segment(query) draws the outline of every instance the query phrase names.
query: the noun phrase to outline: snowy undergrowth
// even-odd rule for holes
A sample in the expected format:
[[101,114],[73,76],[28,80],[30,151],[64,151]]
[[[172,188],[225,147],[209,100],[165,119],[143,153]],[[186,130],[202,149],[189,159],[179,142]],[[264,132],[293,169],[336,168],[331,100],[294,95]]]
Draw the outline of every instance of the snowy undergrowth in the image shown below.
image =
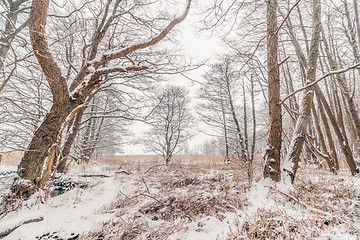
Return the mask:
[[160,166],[147,170],[158,163],[153,161],[145,162],[143,160],[111,165],[99,165],[87,166],[85,170],[79,167],[72,170],[66,177],[76,182],[87,182],[87,188],[75,188],[64,194],[46,199],[39,194],[24,202],[21,209],[11,213],[1,220],[0,228],[23,222],[30,218],[43,217],[42,221],[22,225],[4,239],[56,239],[50,237],[56,235],[57,239],[157,239],[181,240],[212,239],[216,240],[251,239],[358,239],[360,224],[360,179],[344,171],[335,176],[326,171],[308,167],[299,171],[294,187],[275,186],[265,181],[260,181],[261,171],[261,163],[256,167],[255,176],[256,182],[249,188],[244,172],[238,168],[211,161],[194,162],[190,161],[177,162],[168,167]]
[[239,239],[329,239],[340,240],[359,239],[360,233],[360,178],[349,176],[349,172],[342,171],[335,176],[325,171],[309,167],[300,171],[294,186],[286,186],[282,184],[275,185],[265,180],[255,183],[250,192],[248,200],[251,204],[245,211],[239,214],[240,223],[238,228],[231,230],[226,237],[217,239],[226,239],[228,240]]

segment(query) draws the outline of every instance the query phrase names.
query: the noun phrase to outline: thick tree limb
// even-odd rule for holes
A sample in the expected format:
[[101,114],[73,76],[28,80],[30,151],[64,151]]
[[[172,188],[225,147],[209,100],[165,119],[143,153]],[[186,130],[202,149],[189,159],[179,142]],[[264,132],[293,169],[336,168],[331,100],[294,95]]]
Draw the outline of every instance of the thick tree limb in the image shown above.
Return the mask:
[[47,42],[45,38],[45,29],[47,17],[47,13],[49,5],[49,0],[34,0],[32,3],[29,21],[30,36],[33,49],[35,56],[36,56],[49,84],[54,100],[54,104],[62,104],[66,102],[69,98],[69,93],[67,85],[65,78],[61,75],[61,71],[49,50]]
[[96,57],[93,55],[94,59],[90,60],[87,64],[85,64],[77,75],[70,87],[70,91],[74,91],[77,87],[84,79],[90,66],[92,66],[96,69],[112,60],[118,59],[124,57],[126,58],[129,54],[137,50],[144,49],[148,47],[156,44],[166,37],[169,32],[178,24],[184,20],[188,14],[191,4],[191,0],[187,0],[187,5],[185,10],[183,14],[177,18],[171,21],[157,36],[146,42],[133,45],[129,47],[116,51],[111,52],[107,54],[105,54],[100,57]]
[[179,17],[171,21],[160,34],[153,38],[149,41],[144,43],[136,44],[124,49],[117,52],[112,53],[108,55],[103,55],[100,61],[94,63],[95,66],[99,66],[103,64],[112,60],[127,56],[128,54],[137,50],[143,49],[156,44],[166,37],[169,32],[178,24],[182,22],[186,17],[188,14],[190,8],[191,2],[191,0],[187,0],[187,5],[185,10],[183,14]]

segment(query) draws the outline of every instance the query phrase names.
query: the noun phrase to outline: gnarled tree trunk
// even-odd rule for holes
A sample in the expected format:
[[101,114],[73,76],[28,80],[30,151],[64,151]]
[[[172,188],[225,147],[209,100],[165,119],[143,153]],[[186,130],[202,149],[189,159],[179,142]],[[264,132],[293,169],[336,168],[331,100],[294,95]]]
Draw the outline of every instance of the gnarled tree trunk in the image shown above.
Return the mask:
[[61,75],[61,71],[53,59],[44,36],[46,23],[49,0],[44,1],[34,0],[31,7],[29,27],[32,46],[39,63],[43,70],[52,92],[53,98],[53,105],[49,112],[40,126],[36,131],[33,138],[18,167],[18,174],[21,178],[37,182],[41,176],[42,167],[46,158],[49,154],[49,150],[54,143],[55,143],[62,125],[70,113],[76,106],[76,105],[69,102],[70,97],[65,79]]
[[42,173],[42,168],[44,164],[45,159],[49,154],[49,149],[56,141],[61,128],[65,120],[72,110],[73,107],[69,108],[67,105],[53,105],[50,111],[46,116],[44,120],[40,126],[36,131],[28,148],[28,151],[26,151],[18,167],[18,174],[21,178],[34,181],[40,177]]

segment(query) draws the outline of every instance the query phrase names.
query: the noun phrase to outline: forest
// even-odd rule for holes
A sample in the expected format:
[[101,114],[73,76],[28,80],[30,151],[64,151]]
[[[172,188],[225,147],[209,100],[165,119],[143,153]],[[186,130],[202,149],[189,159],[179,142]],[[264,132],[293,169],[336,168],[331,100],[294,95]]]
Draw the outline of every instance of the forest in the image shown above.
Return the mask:
[[360,25],[358,0],[216,0],[210,1],[172,0],[0,0],[0,239],[173,239],[225,239],[360,239]]

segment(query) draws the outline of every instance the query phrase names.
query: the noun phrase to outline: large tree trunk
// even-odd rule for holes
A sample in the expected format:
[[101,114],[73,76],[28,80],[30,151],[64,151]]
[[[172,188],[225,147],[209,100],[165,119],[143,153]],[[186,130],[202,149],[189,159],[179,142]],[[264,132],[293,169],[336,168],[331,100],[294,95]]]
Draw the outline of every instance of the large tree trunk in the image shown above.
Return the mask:
[[[300,156],[304,143],[305,139],[306,131],[313,102],[313,94],[314,96],[313,88],[309,88],[306,93],[304,97],[300,111],[300,114],[297,120],[292,138],[284,164],[282,172],[282,175],[284,182],[289,182],[293,183],[295,178],[296,173],[298,168],[298,164]],[[316,71],[317,63],[319,52],[320,32],[321,28],[321,0],[313,0],[312,3],[313,14],[312,19],[312,34],[307,73],[307,82],[311,82],[315,81],[316,77]]]
[[40,126],[36,131],[33,138],[18,167],[18,174],[21,178],[34,181],[36,182],[39,177],[41,177],[43,165],[46,158],[49,154],[49,150],[51,146],[55,143],[59,134],[61,128],[66,119],[73,109],[75,107],[69,107],[69,105],[62,105],[54,104],[49,112]]
[[313,95],[314,95],[313,91],[308,91],[303,100],[301,106],[300,114],[297,119],[292,139],[289,146],[287,155],[283,166],[282,173],[282,177],[285,182],[289,181],[293,184],[298,167],[298,165],[305,139],[307,126],[309,119],[311,109],[313,102]]
[[278,60],[278,55],[277,14],[277,7],[278,5],[277,0],[266,0],[267,8],[267,57],[268,79],[269,116],[270,126],[268,141],[268,146],[264,155],[265,164],[263,173],[265,178],[268,178],[276,182],[280,182],[280,158],[282,138],[282,123],[280,91],[280,84]]
[[29,24],[30,36],[33,49],[40,65],[43,70],[52,92],[53,98],[53,105],[49,112],[40,126],[36,131],[33,138],[18,167],[18,174],[21,178],[37,182],[41,176],[41,172],[46,158],[49,154],[49,150],[54,143],[56,143],[60,130],[67,117],[76,106],[75,102],[71,103],[65,78],[61,77],[61,71],[55,62],[49,50],[45,37],[45,30],[49,0],[42,1],[38,0],[34,0],[32,3]]

